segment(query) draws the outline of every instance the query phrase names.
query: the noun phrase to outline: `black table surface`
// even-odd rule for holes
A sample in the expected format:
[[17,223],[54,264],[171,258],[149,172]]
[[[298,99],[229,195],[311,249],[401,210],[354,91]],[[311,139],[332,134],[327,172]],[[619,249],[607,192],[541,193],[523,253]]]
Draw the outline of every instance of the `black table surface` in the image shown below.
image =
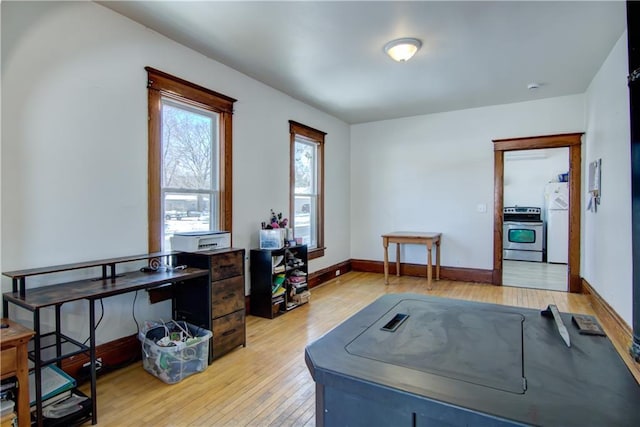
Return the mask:
[[[390,294],[382,297],[307,347],[305,353],[306,362],[315,381],[326,386],[341,387],[347,382],[373,384],[423,399],[428,399],[497,418],[530,425],[565,426],[640,426],[640,387],[607,337],[579,334],[570,314],[560,313],[570,335],[571,346],[567,347],[559,333],[553,318],[543,317],[538,310],[409,294]],[[392,333],[382,329],[397,313],[408,314],[408,318]]]

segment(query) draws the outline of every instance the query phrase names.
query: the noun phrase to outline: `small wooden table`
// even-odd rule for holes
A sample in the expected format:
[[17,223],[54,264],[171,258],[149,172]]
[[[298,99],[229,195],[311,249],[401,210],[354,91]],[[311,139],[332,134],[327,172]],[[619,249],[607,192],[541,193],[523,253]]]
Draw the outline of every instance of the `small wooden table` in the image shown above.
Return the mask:
[[35,332],[19,324],[8,319],[2,318],[1,323],[8,326],[0,329],[0,343],[2,360],[1,373],[1,378],[3,379],[16,376],[18,384],[18,393],[15,404],[19,426],[30,426],[29,384],[28,377],[27,344]]
[[439,280],[440,276],[440,253],[441,233],[435,232],[405,232],[401,231],[384,234],[382,234],[384,251],[384,266],[385,284],[388,284],[388,247],[389,243],[396,243],[396,273],[399,278],[400,274],[400,244],[422,244],[426,245],[428,254],[427,259],[427,283],[429,288],[431,288],[432,276],[432,248],[435,243],[436,247],[436,279]]

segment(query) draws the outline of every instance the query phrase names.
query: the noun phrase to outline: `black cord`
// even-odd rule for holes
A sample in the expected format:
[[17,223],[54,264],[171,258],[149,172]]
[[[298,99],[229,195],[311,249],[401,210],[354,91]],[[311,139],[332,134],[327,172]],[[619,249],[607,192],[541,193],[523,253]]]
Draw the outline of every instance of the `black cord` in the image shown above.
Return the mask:
[[135,315],[135,304],[137,299],[138,291],[139,290],[136,290],[132,306],[132,313],[133,319],[136,324],[137,332],[137,336],[139,336],[140,332],[140,327]]
[[[104,310],[103,299],[100,299],[101,313],[100,317],[94,328],[95,329],[97,329],[99,326],[103,318],[104,314]],[[90,339],[90,335],[83,343],[85,346]]]

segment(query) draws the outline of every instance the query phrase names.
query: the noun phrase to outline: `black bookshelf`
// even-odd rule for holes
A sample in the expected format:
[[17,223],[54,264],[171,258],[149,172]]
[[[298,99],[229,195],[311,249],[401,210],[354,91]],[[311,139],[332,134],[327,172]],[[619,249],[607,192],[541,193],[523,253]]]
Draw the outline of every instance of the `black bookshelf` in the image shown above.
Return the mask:
[[308,291],[307,277],[308,273],[308,254],[306,245],[298,245],[279,249],[253,249],[250,253],[251,290],[250,301],[250,313],[254,315],[271,319],[304,304],[309,298],[301,300],[301,295]]

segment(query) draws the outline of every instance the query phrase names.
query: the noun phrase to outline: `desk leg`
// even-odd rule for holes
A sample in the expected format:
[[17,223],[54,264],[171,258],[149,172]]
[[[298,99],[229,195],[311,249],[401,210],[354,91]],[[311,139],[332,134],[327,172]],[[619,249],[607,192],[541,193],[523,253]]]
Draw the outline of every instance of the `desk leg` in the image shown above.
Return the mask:
[[432,241],[430,240],[428,241],[427,242],[427,253],[428,251],[427,260],[427,282],[429,290],[431,290],[432,282]]
[[396,243],[396,273],[397,277],[400,277],[400,243]]
[[96,345],[95,322],[95,301],[91,298],[89,302],[90,326],[89,324],[90,333],[90,344],[89,342],[91,384],[92,414],[92,423],[93,425],[97,424],[97,406],[96,361]]
[[56,358],[60,358],[62,354],[62,342],[61,333],[62,329],[61,322],[61,305],[56,303],[55,308],[55,320],[56,342]]
[[439,238],[436,242],[436,279],[440,281],[440,248],[441,238]]
[[388,238],[383,237],[384,258],[384,281],[385,285],[388,285]]
[[34,339],[34,376],[35,384],[36,410],[37,426],[43,426],[42,405],[42,381],[41,344],[40,340],[41,336],[40,329],[40,309],[36,308],[34,312],[34,319],[33,328],[35,332]]

